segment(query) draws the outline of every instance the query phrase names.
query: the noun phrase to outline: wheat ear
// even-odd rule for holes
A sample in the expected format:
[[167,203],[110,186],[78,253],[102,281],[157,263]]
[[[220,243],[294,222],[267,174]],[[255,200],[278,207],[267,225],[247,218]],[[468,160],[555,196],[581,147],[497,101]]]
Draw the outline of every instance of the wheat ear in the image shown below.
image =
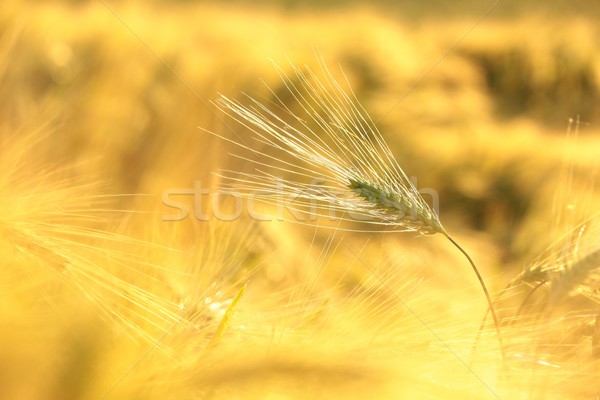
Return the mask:
[[[276,65],[288,94],[288,100],[284,101],[272,90],[274,110],[248,95],[248,106],[223,96],[214,103],[217,108],[254,133],[254,140],[268,148],[271,152],[225,138],[240,147],[258,155],[259,159],[237,156],[245,161],[252,161],[257,167],[254,173],[225,172],[221,174],[222,188],[238,195],[262,200],[275,205],[284,200],[293,206],[294,211],[340,220],[387,226],[398,231],[412,231],[423,235],[441,233],[467,258],[480,283],[492,314],[503,359],[504,351],[498,320],[493,303],[482,277],[470,256],[444,229],[437,214],[427,203],[400,166],[375,124],[353,94],[349,96],[330,73],[321,56],[319,76],[308,68],[301,69],[292,65],[294,73],[292,78]],[[275,171],[270,173],[262,171],[263,166]],[[285,179],[279,178],[274,173],[284,174]],[[315,185],[315,178],[319,178],[320,185]]]
[[429,208],[423,208],[418,204],[413,204],[401,193],[388,193],[367,183],[351,180],[349,188],[353,190],[367,201],[374,203],[387,212],[394,213],[404,213],[408,210],[413,210],[406,223],[415,225],[414,230],[418,231],[424,234],[430,234],[441,233],[466,257],[478,279],[487,301],[495,326],[503,359],[505,358],[504,348],[502,338],[499,327],[499,321],[489,292],[481,274],[470,256],[446,231],[439,220]]

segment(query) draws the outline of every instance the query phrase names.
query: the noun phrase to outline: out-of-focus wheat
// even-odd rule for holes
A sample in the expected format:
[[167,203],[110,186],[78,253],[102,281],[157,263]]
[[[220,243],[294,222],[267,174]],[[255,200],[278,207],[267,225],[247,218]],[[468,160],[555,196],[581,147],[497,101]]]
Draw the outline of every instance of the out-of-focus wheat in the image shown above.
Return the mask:
[[42,268],[52,270],[93,302],[106,317],[117,320],[120,325],[128,327],[128,332],[152,341],[155,333],[163,331],[181,319],[177,304],[156,294],[135,281],[152,282],[151,286],[157,286],[156,271],[160,269],[142,256],[152,244],[110,231],[111,219],[120,214],[122,219],[126,215],[110,208],[110,196],[97,194],[102,186],[93,178],[79,176],[76,166],[65,163],[61,165],[40,159],[39,149],[49,145],[49,141],[56,140],[54,135],[41,132],[25,133],[7,134],[0,145],[0,209],[0,244],[4,250],[18,255],[27,268]]
[[598,312],[597,308],[600,277],[599,239],[598,217],[596,216],[575,227],[566,235],[550,247],[516,277],[506,290],[514,291],[523,285],[529,287],[527,294],[506,329],[511,332],[506,346],[510,350],[512,366],[520,362],[529,366],[533,372],[530,383],[540,396],[550,396],[555,393],[566,392],[584,397],[597,395],[600,387],[589,384],[588,377],[593,374],[597,360],[596,346],[598,334],[597,329]]

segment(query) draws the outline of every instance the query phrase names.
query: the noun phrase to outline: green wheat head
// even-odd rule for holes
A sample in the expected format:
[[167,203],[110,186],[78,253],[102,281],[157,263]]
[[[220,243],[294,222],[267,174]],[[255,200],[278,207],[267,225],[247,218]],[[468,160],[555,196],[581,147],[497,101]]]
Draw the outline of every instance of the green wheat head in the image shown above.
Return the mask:
[[349,188],[360,197],[370,203],[374,204],[381,210],[390,214],[403,215],[410,219],[410,223],[416,227],[418,226],[417,231],[422,234],[432,234],[445,232],[444,228],[429,210],[420,210],[416,208],[414,204],[410,202],[410,199],[400,193],[392,193],[368,183],[350,179]]

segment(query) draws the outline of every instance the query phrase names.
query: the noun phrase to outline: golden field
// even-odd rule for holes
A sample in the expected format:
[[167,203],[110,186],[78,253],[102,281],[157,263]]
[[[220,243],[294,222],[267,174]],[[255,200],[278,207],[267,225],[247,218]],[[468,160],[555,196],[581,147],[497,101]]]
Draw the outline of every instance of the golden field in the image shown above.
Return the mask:
[[[281,6],[276,2],[252,6],[242,2],[24,2],[0,4],[0,205],[0,274],[0,399],[277,399],[328,398],[593,399],[600,395],[600,272],[597,175],[600,150],[600,32],[593,13],[527,12],[497,14],[489,5],[468,14],[404,16],[401,9],[340,4],[326,8]],[[293,64],[317,69],[320,54],[338,80],[345,82],[380,129],[402,167],[421,187],[439,194],[439,219],[475,260],[495,300],[506,354],[503,361],[491,318],[484,319],[488,305],[465,258],[438,235],[344,230],[278,220],[255,221],[245,212],[229,221],[214,215],[232,205],[215,202],[221,169],[252,173],[253,161],[231,156],[237,146],[217,136],[250,143],[251,133],[211,104],[221,94],[244,102],[243,92],[267,103],[285,98],[285,88],[271,60],[288,72]],[[168,201],[175,200],[189,211],[185,218],[169,218],[178,212]],[[198,184],[209,192],[193,196]]]

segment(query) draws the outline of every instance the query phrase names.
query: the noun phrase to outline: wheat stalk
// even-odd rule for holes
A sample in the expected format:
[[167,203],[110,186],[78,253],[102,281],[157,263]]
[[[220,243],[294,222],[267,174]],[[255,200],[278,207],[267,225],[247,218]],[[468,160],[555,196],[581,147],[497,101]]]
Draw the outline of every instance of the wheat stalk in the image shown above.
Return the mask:
[[[242,173],[224,170],[220,175],[223,189],[240,196],[256,198],[268,203],[279,205],[283,200],[294,215],[296,222],[303,222],[298,216],[319,216],[341,221],[358,221],[372,225],[381,225],[397,231],[412,231],[423,235],[441,233],[467,258],[480,283],[491,311],[503,357],[504,353],[499,323],[492,300],[483,279],[471,257],[446,231],[435,212],[427,203],[401,167],[375,124],[352,92],[348,95],[328,70],[320,56],[319,68],[322,79],[307,66],[303,70],[292,65],[294,74],[290,76],[274,64],[284,84],[284,90],[293,100],[289,105],[271,89],[276,110],[247,95],[248,105],[222,95],[214,104],[221,111],[254,133],[253,139],[271,149],[272,153],[242,142],[220,136],[260,157],[255,159],[235,154],[232,155],[256,164],[255,173]],[[262,170],[264,166],[288,177],[283,178]]]

